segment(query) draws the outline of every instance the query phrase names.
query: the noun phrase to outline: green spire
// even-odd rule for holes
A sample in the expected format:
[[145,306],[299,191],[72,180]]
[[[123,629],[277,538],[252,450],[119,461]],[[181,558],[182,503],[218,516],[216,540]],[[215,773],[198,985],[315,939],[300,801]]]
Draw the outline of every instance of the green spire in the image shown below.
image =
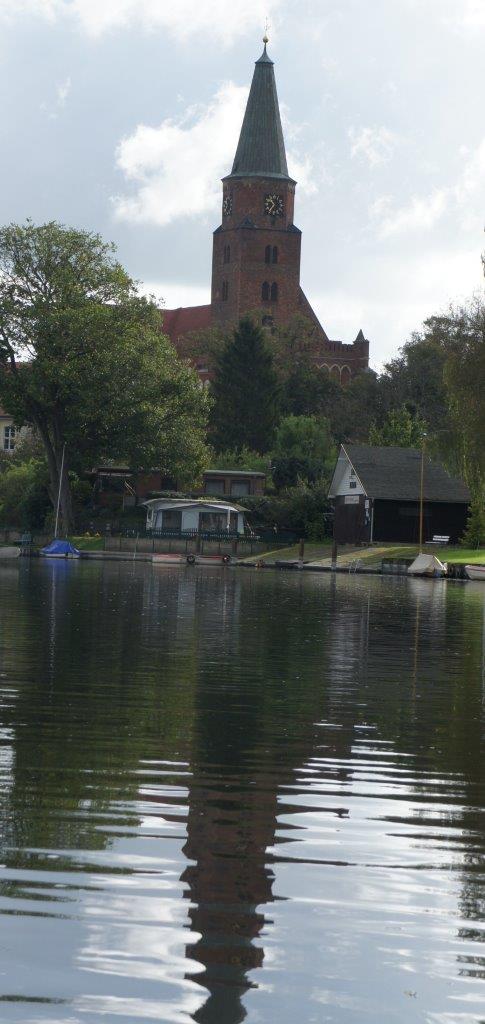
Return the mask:
[[230,176],[261,175],[289,179],[275,78],[273,61],[268,57],[266,46],[267,38],[265,35],[263,52],[256,64],[234,162]]

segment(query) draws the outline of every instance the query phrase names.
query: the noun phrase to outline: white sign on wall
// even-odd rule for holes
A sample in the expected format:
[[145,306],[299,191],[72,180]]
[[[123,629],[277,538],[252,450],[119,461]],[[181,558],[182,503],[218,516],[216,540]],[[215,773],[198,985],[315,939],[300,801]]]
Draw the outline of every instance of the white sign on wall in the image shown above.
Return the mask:
[[346,495],[344,498],[344,504],[349,505],[358,505],[359,503],[359,496],[357,495]]

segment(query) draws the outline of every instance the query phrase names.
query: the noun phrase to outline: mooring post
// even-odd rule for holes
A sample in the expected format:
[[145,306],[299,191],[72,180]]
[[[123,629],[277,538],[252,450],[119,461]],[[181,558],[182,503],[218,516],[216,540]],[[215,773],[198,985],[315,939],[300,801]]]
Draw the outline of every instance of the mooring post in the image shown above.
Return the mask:
[[332,547],[331,566],[332,571],[335,571],[337,567],[337,563],[338,549],[337,540],[333,539]]
[[300,537],[299,544],[298,567],[303,568],[304,551],[305,543],[304,539]]

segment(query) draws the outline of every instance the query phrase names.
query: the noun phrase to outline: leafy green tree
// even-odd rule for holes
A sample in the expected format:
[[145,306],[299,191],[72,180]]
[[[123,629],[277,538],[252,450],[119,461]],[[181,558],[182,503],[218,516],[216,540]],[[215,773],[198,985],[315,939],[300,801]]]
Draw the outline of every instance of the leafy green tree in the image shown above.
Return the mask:
[[406,407],[402,405],[401,409],[391,410],[380,428],[373,423],[369,432],[369,444],[379,446],[396,446],[406,448],[415,448],[420,446],[426,431],[426,423],[417,416],[413,417]]
[[272,453],[273,479],[277,489],[294,486],[300,480],[310,484],[329,474],[336,457],[335,447],[330,434],[329,425],[327,419],[308,416],[295,416],[291,415],[282,419],[276,431],[275,444]]
[[479,495],[472,500],[465,530],[461,542],[464,547],[478,548],[485,545],[485,501],[483,495]]
[[214,454],[210,462],[210,468],[215,469],[225,469],[229,470],[235,468],[247,471],[263,472],[269,475],[271,471],[271,460],[268,454],[264,455],[244,447],[241,449],[231,450],[227,450]]
[[275,428],[278,418],[278,388],[272,353],[263,331],[250,317],[243,317],[232,338],[227,341],[216,362],[213,389],[214,402],[211,417],[211,439],[216,451],[250,449],[264,453],[271,448]]
[[447,356],[444,372],[444,377],[447,389],[451,417],[459,451],[461,471],[473,491],[480,490],[485,479],[485,303],[482,297],[476,297],[465,306],[451,310],[445,324],[443,343]]
[[382,422],[388,410],[386,399],[380,380],[373,371],[359,373],[345,388],[339,387],[338,391],[329,411],[329,418],[332,435],[338,442],[353,441],[367,441],[370,429],[373,421]]
[[54,506],[59,494],[64,532],[73,525],[69,469],[79,471],[102,458],[125,459],[133,469],[155,466],[170,474],[191,478],[197,477],[205,457],[204,434],[207,398],[200,388],[195,373],[179,361],[169,341],[161,333],[159,311],[153,302],[139,296],[134,283],[114,257],[115,250],[97,235],[50,223],[38,227],[27,221],[25,226],[11,225],[0,230],[0,372],[0,399],[17,423],[33,425],[44,447],[49,473],[49,493]]

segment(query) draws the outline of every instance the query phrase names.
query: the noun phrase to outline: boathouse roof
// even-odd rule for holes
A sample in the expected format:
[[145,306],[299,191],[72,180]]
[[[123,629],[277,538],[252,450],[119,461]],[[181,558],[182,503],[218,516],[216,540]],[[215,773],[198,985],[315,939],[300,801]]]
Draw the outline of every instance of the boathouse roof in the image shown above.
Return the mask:
[[[370,498],[384,500],[418,501],[420,496],[421,451],[417,449],[404,448],[392,446],[373,446],[358,444],[342,444],[329,494],[335,496],[342,462],[350,462],[359,480],[366,495]],[[470,491],[462,479],[450,475],[442,464],[424,455],[423,497],[425,501],[431,502],[470,503]]]

